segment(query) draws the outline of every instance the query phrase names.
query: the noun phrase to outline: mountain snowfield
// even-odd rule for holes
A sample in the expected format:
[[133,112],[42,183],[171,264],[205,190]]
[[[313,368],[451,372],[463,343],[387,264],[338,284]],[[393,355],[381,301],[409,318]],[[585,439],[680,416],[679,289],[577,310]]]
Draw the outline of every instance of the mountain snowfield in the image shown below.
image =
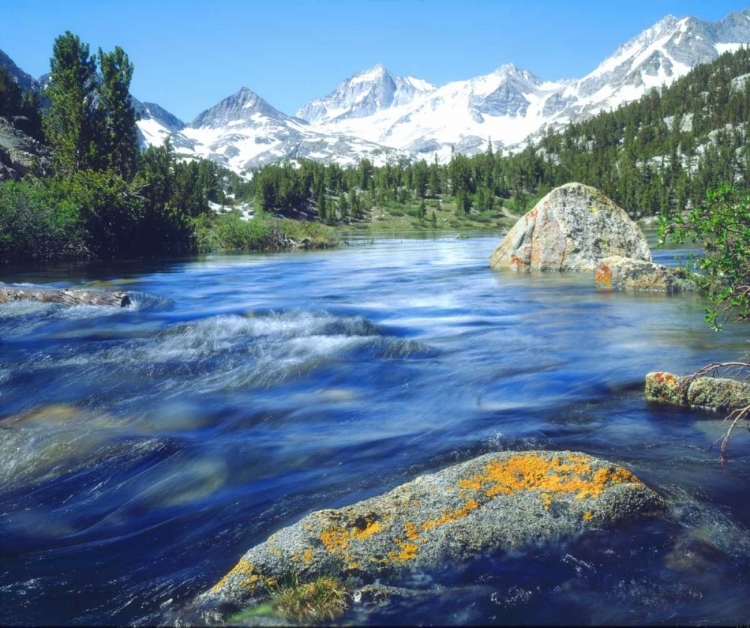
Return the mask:
[[[245,87],[199,115],[187,125],[156,104],[132,100],[141,119],[138,123],[141,146],[161,145],[168,136],[182,158],[205,157],[239,173],[282,159],[306,158],[349,166],[366,157],[377,165],[402,159],[421,158],[448,161],[452,150],[471,155],[485,149],[490,139],[497,150],[516,151],[550,128],[559,129],[566,124],[637,99],[651,89],[670,84],[698,64],[710,62],[723,53],[750,44],[750,8],[714,22],[669,15],[618,48],[593,71],[579,80],[546,81],[508,62],[489,74],[438,86],[415,77],[397,77],[379,64],[342,81],[331,93],[302,106],[293,117],[282,112]],[[21,84],[34,88],[41,83],[26,75],[0,50],[0,66],[7,67]]]

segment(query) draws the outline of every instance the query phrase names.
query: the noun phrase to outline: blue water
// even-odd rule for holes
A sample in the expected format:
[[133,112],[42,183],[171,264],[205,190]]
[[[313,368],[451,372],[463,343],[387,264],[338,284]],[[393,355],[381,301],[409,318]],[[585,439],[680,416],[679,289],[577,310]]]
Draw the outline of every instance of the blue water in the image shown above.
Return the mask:
[[[0,270],[0,281],[127,289],[135,305],[124,309],[21,303],[0,306],[0,624],[171,624],[192,597],[214,584],[248,548],[313,510],[339,507],[388,490],[419,475],[493,450],[581,450],[625,465],[667,498],[671,508],[666,520],[606,531],[513,556],[492,556],[430,574],[416,574],[399,584],[419,593],[381,609],[353,608],[342,621],[382,624],[591,623],[746,623],[750,613],[746,592],[750,561],[750,437],[740,429],[730,445],[730,461],[722,467],[711,443],[722,435],[720,414],[648,404],[643,399],[643,378],[652,369],[686,373],[710,361],[739,358],[747,348],[747,329],[730,325],[718,335],[702,319],[707,303],[697,296],[597,292],[590,275],[520,275],[490,272],[487,264],[498,237],[383,240],[320,252],[268,255],[214,256],[185,261]],[[661,251],[658,261],[672,261],[675,251]]]

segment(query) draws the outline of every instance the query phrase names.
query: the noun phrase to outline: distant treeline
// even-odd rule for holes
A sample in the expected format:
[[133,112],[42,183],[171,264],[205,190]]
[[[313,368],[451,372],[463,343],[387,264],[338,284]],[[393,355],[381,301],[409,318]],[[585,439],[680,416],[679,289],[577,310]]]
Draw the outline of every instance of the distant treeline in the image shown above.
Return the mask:
[[254,176],[254,194],[266,210],[293,213],[315,214],[320,221],[335,223],[355,217],[384,202],[414,203],[423,198],[449,196],[457,201],[457,212],[492,211],[502,205],[517,213],[528,208],[531,202],[558,185],[575,180],[599,188],[635,217],[681,212],[704,201],[707,191],[724,182],[743,186],[750,166],[750,144],[746,141],[750,113],[750,49],[725,54],[712,63],[699,66],[660,93],[655,89],[638,101],[566,127],[558,132],[549,131],[536,143],[531,143],[523,150],[512,155],[492,150],[491,143],[485,152],[471,157],[454,153],[448,165],[423,160],[376,167],[367,159],[350,168],[305,161],[263,167]]

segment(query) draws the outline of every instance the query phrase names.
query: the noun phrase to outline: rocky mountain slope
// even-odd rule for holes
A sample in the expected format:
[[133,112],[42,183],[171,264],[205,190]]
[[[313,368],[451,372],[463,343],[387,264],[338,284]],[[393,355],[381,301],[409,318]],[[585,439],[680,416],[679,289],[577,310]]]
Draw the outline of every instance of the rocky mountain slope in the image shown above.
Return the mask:
[[174,136],[174,144],[179,152],[207,158],[238,172],[285,158],[306,158],[328,163],[334,161],[343,165],[356,163],[365,156],[378,164],[384,163],[387,159],[408,158],[404,152],[341,133],[322,132],[314,129],[307,121],[284,114],[247,88],[243,87],[238,92],[198,115],[190,125]]

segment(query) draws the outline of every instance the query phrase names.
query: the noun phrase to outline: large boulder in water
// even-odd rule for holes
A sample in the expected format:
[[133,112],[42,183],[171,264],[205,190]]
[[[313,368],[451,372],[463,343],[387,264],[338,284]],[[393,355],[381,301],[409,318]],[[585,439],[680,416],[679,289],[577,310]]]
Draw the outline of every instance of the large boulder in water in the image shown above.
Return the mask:
[[545,271],[594,271],[599,261],[603,258],[616,255],[651,262],[651,254],[645,236],[635,222],[630,219],[625,211],[595,188],[578,183],[569,183],[553,190],[539,201],[536,206],[518,221],[501,242],[492,255],[490,265],[493,270],[508,269],[516,271],[540,270]]
[[532,451],[491,453],[416,479],[389,492],[340,509],[316,511],[271,535],[266,541],[250,549],[213,588],[199,596],[193,609],[206,616],[222,606],[238,607],[262,598],[277,585],[298,578],[301,583],[328,574],[359,584],[378,581],[408,569],[438,567],[450,561],[466,561],[487,552],[515,551],[544,542],[567,538],[633,518],[659,513],[664,505],[662,499],[626,469],[581,453]]

